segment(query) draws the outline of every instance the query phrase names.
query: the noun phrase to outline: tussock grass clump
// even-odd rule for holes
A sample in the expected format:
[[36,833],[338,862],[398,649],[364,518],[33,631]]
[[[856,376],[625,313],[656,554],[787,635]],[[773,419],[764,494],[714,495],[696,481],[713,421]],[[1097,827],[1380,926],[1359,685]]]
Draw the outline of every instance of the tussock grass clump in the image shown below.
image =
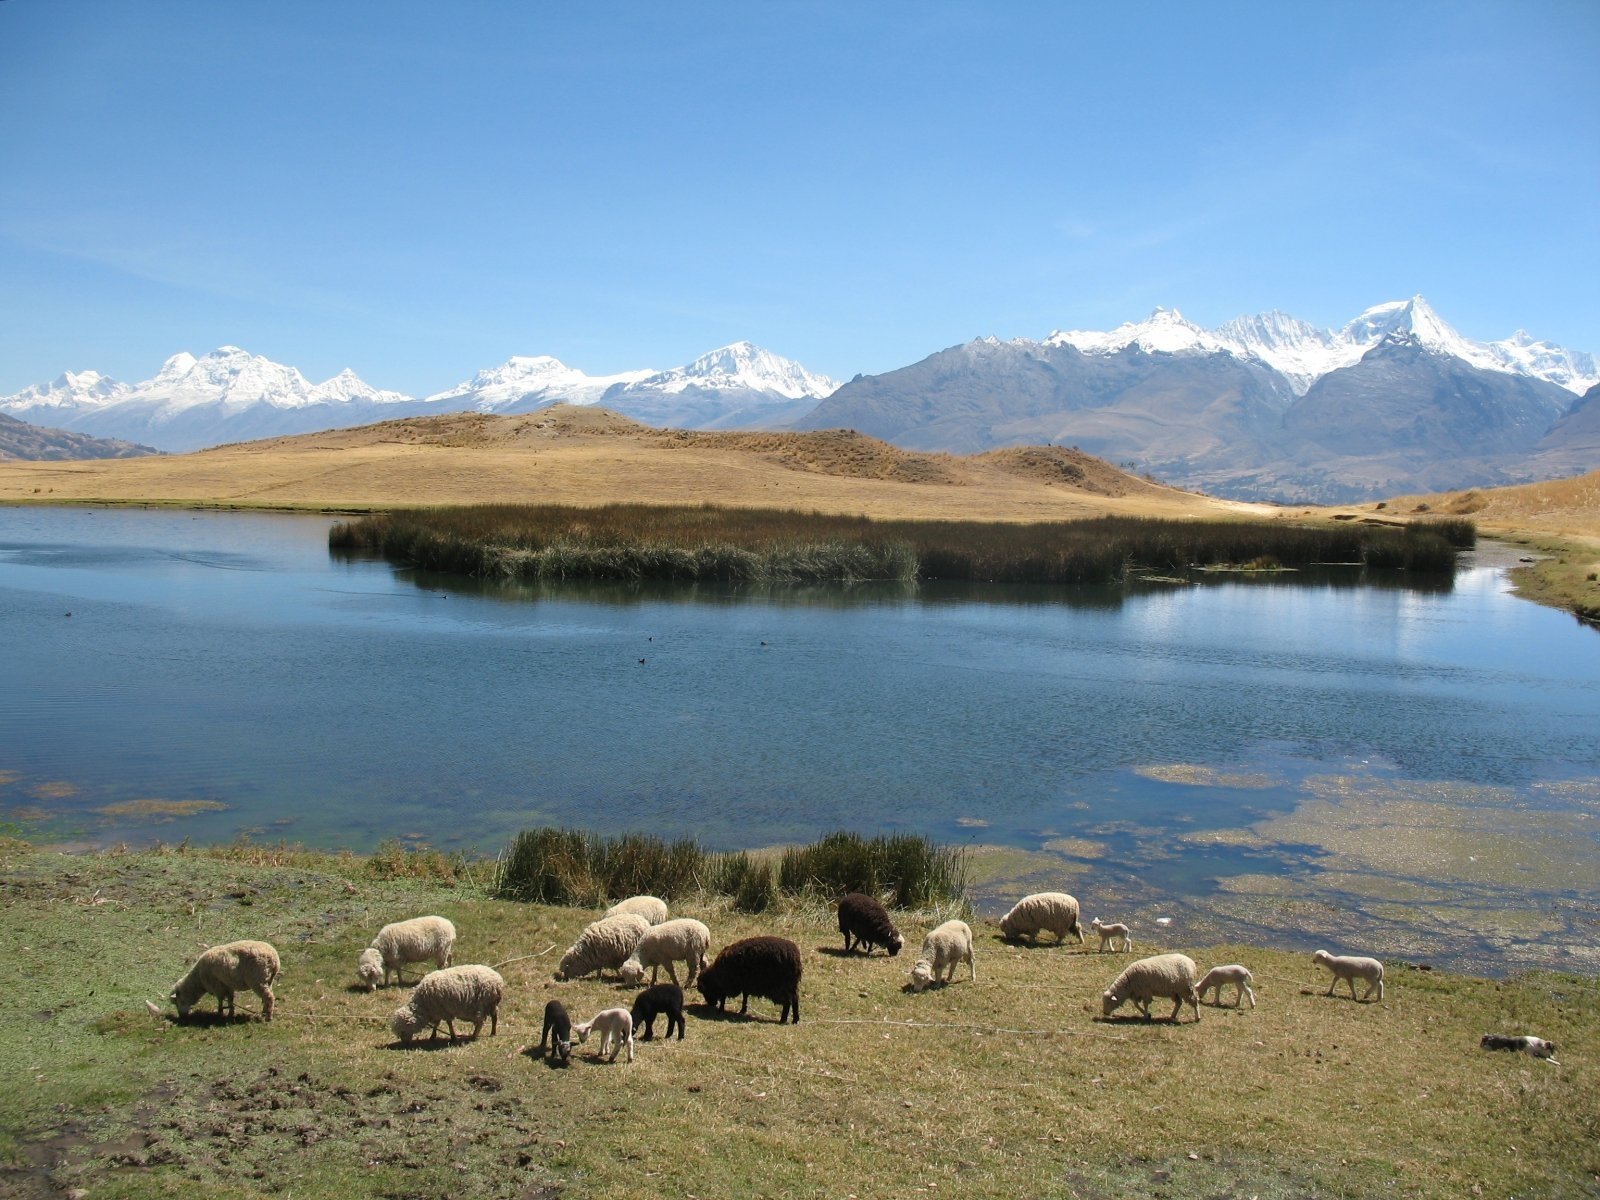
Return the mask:
[[966,852],[958,847],[939,845],[922,836],[899,834],[866,839],[855,833],[833,832],[814,844],[788,848],[778,863],[744,852],[709,854],[690,838],[669,842],[651,835],[627,834],[613,837],[575,829],[544,827],[519,832],[498,859],[489,893],[497,898],[596,908],[632,894],[654,894],[670,901],[693,895],[727,897],[738,912],[759,913],[776,907],[781,897],[831,900],[849,890],[889,896],[892,906],[914,910],[965,902],[967,879]]
[[561,579],[717,581],[735,583],[790,583],[933,580],[1064,584],[1114,584],[1137,570],[1167,572],[1272,559],[1288,568],[1338,562],[1443,574],[1454,570],[1454,546],[1470,545],[1476,532],[1470,521],[1444,518],[1401,528],[1385,525],[1295,525],[1280,521],[1189,521],[1115,517],[1044,523],[897,521],[779,510],[613,505],[600,507],[490,505],[395,511],[336,525],[329,533],[331,549],[377,553],[393,562],[428,570],[532,582]]

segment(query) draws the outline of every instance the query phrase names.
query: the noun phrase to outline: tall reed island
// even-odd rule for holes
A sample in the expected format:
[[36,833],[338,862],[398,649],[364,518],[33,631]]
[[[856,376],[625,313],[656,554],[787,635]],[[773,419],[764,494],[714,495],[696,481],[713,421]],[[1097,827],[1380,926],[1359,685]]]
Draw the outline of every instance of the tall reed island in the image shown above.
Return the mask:
[[1109,517],[1074,522],[1020,523],[892,520],[779,510],[613,504],[601,507],[491,505],[401,510],[338,524],[330,531],[330,548],[378,554],[398,565],[486,578],[533,582],[565,579],[706,581],[761,584],[886,581],[1112,584],[1137,575],[1229,566],[1267,569],[1342,563],[1444,575],[1454,570],[1456,550],[1475,544],[1475,527],[1465,519],[1441,519],[1397,527],[1389,524],[1295,525],[1279,521],[1190,521]]

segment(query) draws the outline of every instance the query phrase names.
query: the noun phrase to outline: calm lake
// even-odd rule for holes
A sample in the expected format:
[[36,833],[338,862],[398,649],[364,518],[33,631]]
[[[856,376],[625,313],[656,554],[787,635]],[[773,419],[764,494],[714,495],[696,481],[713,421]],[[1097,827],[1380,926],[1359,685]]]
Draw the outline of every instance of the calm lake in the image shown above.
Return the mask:
[[391,836],[493,852],[519,827],[548,823],[697,836],[712,848],[760,847],[842,828],[915,831],[980,847],[985,909],[1039,886],[1074,891],[1089,914],[1132,921],[1146,945],[1222,939],[1361,950],[1493,971],[1533,964],[1600,971],[1600,637],[1566,615],[1510,597],[1501,569],[1469,565],[1450,586],[1357,585],[1351,576],[1226,577],[1146,589],[962,588],[473,587],[329,555],[326,518],[128,510],[0,508],[0,822],[33,841],[84,844],[250,838],[368,849]]

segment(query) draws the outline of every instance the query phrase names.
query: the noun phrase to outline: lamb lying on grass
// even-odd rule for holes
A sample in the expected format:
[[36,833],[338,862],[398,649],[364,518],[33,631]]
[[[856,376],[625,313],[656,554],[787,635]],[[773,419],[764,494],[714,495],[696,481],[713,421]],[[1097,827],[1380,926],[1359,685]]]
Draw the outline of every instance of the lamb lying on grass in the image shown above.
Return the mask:
[[494,969],[484,965],[465,965],[446,968],[426,975],[415,987],[406,1005],[396,1010],[390,1021],[391,1029],[404,1045],[423,1029],[430,1029],[430,1040],[437,1040],[440,1023],[446,1025],[452,1042],[457,1039],[454,1020],[471,1021],[473,1025],[471,1036],[477,1038],[485,1020],[489,1021],[491,1037],[497,1033],[497,1011],[505,992],[505,981]]
[[1225,985],[1233,985],[1237,988],[1234,1008],[1239,1008],[1247,996],[1253,1010],[1256,1004],[1251,986],[1254,975],[1245,967],[1237,963],[1212,967],[1199,982],[1196,990],[1202,1002],[1208,990],[1215,989],[1215,1003],[1220,1007],[1222,1003],[1222,990]]
[[1200,1017],[1198,996],[1195,985],[1198,971],[1192,959],[1180,953],[1168,953],[1139,960],[1129,965],[1102,995],[1103,1015],[1109,1017],[1122,1003],[1132,1001],[1147,1021],[1151,1019],[1150,1004],[1154,998],[1172,998],[1175,1006],[1169,1020],[1177,1022],[1184,1001],[1193,1007],[1196,1022]]
[[975,961],[971,928],[961,920],[951,920],[943,923],[926,935],[919,959],[911,970],[911,985],[914,992],[920,993],[935,981],[952,982],[957,966],[964,961],[969,967],[969,981],[975,982]]
[[1324,950],[1319,950],[1312,955],[1312,962],[1326,967],[1334,974],[1326,995],[1332,996],[1337,983],[1342,980],[1348,983],[1352,1000],[1356,1000],[1355,979],[1360,978],[1369,984],[1361,999],[1364,1003],[1376,991],[1380,1003],[1384,997],[1384,966],[1378,959],[1360,956],[1335,956]]
[[1534,1057],[1546,1060],[1553,1065],[1561,1065],[1552,1058],[1557,1048],[1554,1042],[1531,1035],[1506,1035],[1484,1034],[1480,1043],[1482,1048],[1492,1050],[1507,1050],[1515,1052],[1524,1052]]
[[387,984],[392,971],[400,985],[405,985],[403,966],[432,960],[439,969],[451,966],[456,929],[448,919],[438,916],[425,916],[385,925],[358,958],[357,974],[369,992]]
[[628,1062],[633,1063],[635,1054],[632,1016],[627,1008],[616,1007],[603,1010],[587,1021],[574,1026],[573,1033],[578,1042],[584,1043],[591,1031],[598,1030],[600,1034],[596,1057],[605,1058],[608,1045],[611,1051],[607,1061],[614,1062],[620,1049],[626,1044]]
[[210,948],[204,952],[185,975],[174,985],[169,998],[176,1007],[180,1019],[185,1017],[207,993],[218,998],[218,1015],[235,1015],[235,992],[242,990],[253,990],[261,1000],[263,1020],[271,1021],[274,1008],[274,997],[270,986],[281,970],[277,950],[267,942],[242,940]]
[[1105,952],[1108,948],[1113,951],[1131,951],[1133,947],[1130,928],[1126,923],[1107,923],[1096,917],[1091,923],[1092,930],[1098,934],[1101,940],[1100,952]]

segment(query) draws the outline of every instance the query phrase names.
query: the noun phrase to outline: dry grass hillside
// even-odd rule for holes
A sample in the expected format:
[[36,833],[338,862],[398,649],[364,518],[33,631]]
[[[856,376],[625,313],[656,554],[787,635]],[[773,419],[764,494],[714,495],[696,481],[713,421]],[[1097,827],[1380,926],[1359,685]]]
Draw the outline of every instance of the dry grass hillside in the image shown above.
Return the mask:
[[0,502],[96,502],[346,509],[495,502],[593,505],[616,502],[772,507],[900,518],[998,520],[1066,519],[1105,514],[1185,517],[1269,512],[1269,507],[1216,500],[1142,480],[1077,451],[1033,446],[967,457],[909,452],[848,430],[802,433],[698,432],[653,429],[603,409],[559,406],[515,417],[462,413],[388,422],[352,429],[224,446],[185,455],[115,462],[0,462]]

